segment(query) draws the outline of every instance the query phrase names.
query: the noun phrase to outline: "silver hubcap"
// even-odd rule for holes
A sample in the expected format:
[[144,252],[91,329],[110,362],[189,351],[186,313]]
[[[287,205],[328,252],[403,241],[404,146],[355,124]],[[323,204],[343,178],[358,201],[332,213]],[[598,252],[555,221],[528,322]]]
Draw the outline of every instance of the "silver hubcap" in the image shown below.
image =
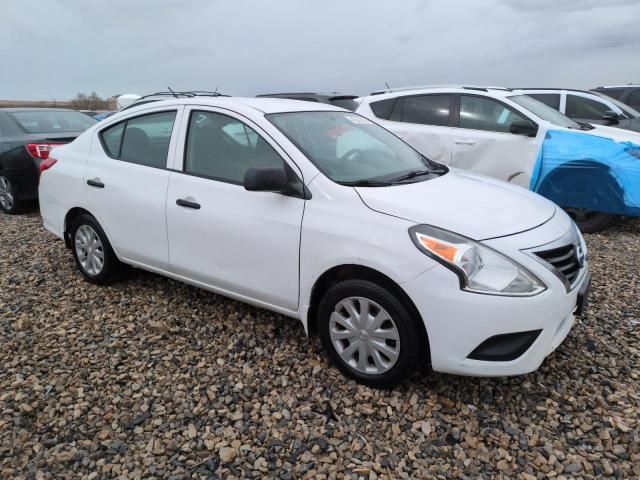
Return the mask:
[[75,236],[75,248],[77,256],[82,267],[85,272],[92,276],[98,275],[102,271],[104,264],[104,253],[103,246],[95,230],[90,225],[82,225],[77,230]]
[[0,176],[0,204],[4,209],[9,210],[13,208],[14,202],[14,197],[12,188],[9,180],[5,177]]
[[329,323],[330,337],[334,347],[344,362],[359,372],[369,374],[381,374],[390,370],[397,362],[400,351],[400,337],[395,323],[386,310],[376,303],[363,297],[349,297],[339,302],[331,315]]

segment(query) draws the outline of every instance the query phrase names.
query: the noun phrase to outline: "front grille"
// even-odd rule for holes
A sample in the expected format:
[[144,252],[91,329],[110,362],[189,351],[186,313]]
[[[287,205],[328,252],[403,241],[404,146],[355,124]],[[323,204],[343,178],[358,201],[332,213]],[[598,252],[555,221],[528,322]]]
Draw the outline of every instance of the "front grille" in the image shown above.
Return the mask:
[[581,262],[579,258],[576,245],[569,244],[565,246],[549,250],[535,252],[536,255],[554,267],[567,281],[571,285],[573,285],[579,275],[581,268]]

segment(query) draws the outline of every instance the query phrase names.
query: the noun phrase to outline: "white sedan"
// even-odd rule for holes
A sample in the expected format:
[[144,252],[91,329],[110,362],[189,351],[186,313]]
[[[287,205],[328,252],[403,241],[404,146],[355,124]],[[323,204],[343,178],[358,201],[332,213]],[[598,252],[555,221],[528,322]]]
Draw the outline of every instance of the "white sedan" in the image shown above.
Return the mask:
[[426,361],[437,371],[466,375],[514,375],[533,371],[564,339],[585,303],[589,279],[585,243],[572,220],[552,203],[528,191],[431,162],[390,132],[361,116],[335,107],[291,100],[197,97],[149,103],[118,113],[85,132],[71,144],[56,148],[41,169],[40,202],[44,226],[67,243],[84,278],[99,285],[117,279],[126,263],[302,320],[307,333],[318,332],[331,360],[348,376],[372,386],[392,387]]

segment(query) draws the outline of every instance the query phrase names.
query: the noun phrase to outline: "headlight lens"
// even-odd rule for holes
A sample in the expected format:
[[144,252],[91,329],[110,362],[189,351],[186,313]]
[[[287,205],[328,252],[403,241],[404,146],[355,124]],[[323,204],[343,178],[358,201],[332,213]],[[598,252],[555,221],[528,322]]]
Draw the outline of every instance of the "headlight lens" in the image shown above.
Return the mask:
[[418,225],[409,229],[409,233],[413,242],[421,251],[455,272],[460,278],[462,289],[473,292],[487,294],[515,296],[530,296],[538,294],[546,289],[545,285],[531,273],[523,267],[501,254],[475,241],[460,235],[428,225]]

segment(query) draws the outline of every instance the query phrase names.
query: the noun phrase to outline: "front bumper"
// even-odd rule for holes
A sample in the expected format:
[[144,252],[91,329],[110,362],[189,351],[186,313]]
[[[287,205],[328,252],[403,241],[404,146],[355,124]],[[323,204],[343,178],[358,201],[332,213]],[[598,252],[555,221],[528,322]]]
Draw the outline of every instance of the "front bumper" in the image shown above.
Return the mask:
[[[568,292],[562,281],[540,261],[524,251],[523,246],[554,244],[570,232],[573,226],[563,215],[551,224],[525,233],[484,242],[505,253],[531,271],[545,283],[547,290],[533,297],[512,297],[471,293],[460,289],[458,277],[446,268],[433,268],[401,285],[415,304],[423,319],[429,339],[432,368],[436,371],[461,375],[482,376],[506,376],[523,374],[536,370],[545,358],[559,346],[572,328],[580,290],[583,285],[589,281],[588,264],[584,264],[576,281]],[[492,337],[521,333],[538,332],[531,342],[522,342],[524,348],[515,355],[490,360],[478,359],[489,357],[471,353]],[[554,242],[541,242],[539,238],[547,236],[544,232],[554,232]]]

